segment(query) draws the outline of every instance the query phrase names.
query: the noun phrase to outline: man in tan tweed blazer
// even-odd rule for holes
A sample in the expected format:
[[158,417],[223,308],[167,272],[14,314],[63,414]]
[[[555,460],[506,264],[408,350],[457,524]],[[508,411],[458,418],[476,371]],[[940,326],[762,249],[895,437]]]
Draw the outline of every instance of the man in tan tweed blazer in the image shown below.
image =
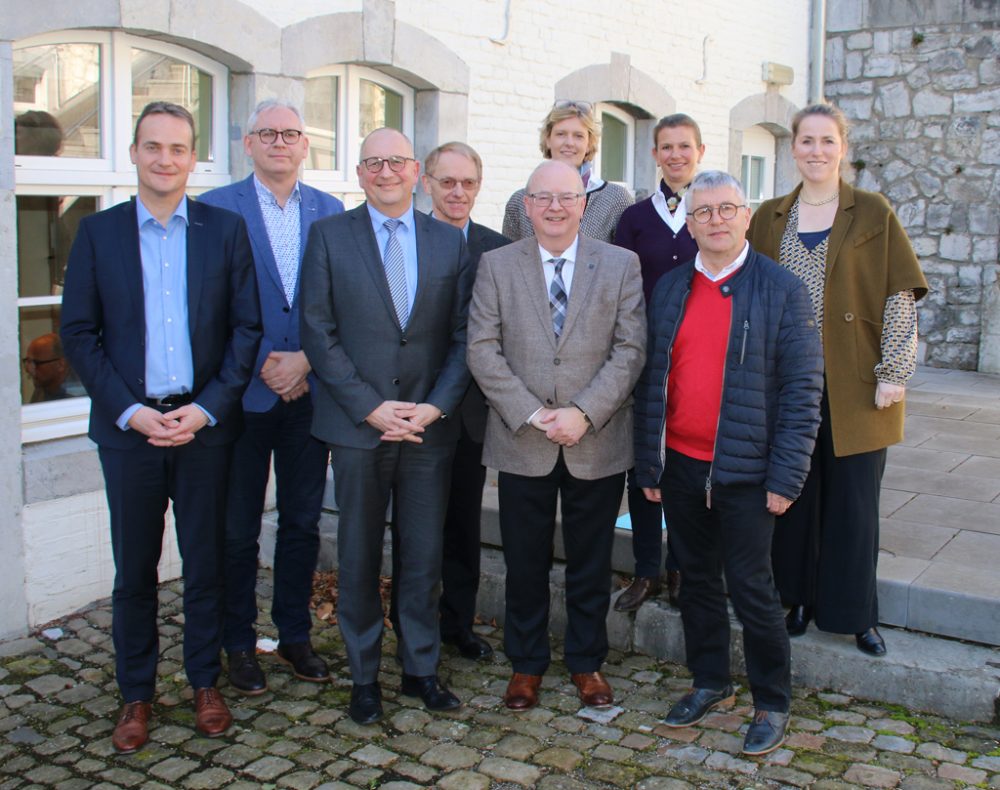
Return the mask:
[[600,671],[608,649],[605,622],[611,587],[610,559],[615,520],[620,506],[625,472],[633,462],[631,392],[644,363],[646,331],[639,260],[634,253],[578,234],[586,199],[579,174],[563,163],[547,160],[530,177],[524,203],[536,236],[482,255],[468,322],[468,365],[490,405],[483,458],[486,465],[499,471],[500,524],[507,568],[505,649],[514,669],[504,700],[510,709],[527,709],[537,704],[537,692],[550,659],[548,633],[549,585],[557,500],[561,498],[563,536],[567,560],[565,662],[585,706],[611,705],[612,692]]

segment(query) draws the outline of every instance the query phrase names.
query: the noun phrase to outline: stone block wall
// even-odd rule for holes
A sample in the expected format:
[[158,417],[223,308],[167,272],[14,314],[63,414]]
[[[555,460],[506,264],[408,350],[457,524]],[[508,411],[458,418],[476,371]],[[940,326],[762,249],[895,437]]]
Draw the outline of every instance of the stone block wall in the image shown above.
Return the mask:
[[927,5],[905,1],[850,0],[832,3],[828,20],[826,62],[826,95],[852,119],[850,158],[857,186],[886,194],[910,236],[932,290],[919,309],[922,362],[934,366],[1000,373],[1000,302],[998,298],[998,243],[1000,225],[1000,4],[993,0],[968,0]]

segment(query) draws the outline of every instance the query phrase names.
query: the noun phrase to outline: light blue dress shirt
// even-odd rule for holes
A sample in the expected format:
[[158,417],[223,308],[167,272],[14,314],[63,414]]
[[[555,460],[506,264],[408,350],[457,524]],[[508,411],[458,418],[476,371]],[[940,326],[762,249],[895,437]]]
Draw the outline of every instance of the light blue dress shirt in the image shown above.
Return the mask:
[[[416,236],[414,222],[414,212],[412,206],[399,218],[400,224],[396,230],[396,236],[404,253],[409,310],[412,315],[417,287],[418,271]],[[389,235],[383,223],[391,217],[380,212],[369,204],[367,204],[380,256],[384,255],[384,251]]]

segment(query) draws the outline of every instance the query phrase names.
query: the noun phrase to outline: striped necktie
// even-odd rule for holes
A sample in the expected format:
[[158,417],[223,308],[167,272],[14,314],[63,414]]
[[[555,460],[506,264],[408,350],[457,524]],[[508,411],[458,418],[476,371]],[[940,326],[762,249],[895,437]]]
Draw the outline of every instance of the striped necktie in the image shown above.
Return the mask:
[[551,309],[554,334],[557,340],[560,336],[565,322],[568,300],[568,296],[562,276],[562,270],[566,260],[562,258],[551,258],[546,262],[554,264],[555,268],[554,276],[549,291],[549,297]]
[[409,314],[408,293],[405,266],[405,259],[402,247],[396,235],[396,230],[401,223],[400,219],[386,219],[383,224],[389,234],[383,253],[383,264],[392,300],[400,327],[405,329]]

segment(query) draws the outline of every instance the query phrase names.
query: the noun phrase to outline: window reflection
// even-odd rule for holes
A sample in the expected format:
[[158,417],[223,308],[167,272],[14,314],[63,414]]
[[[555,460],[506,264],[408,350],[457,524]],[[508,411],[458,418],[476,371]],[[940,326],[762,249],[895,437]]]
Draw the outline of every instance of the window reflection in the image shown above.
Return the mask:
[[14,73],[15,149],[18,155],[100,158],[100,46],[96,44],[61,44],[21,48],[13,51]]
[[403,97],[399,94],[371,81],[361,79],[360,84],[360,111],[359,134],[363,138],[376,129],[383,127],[387,127],[403,131]]
[[60,308],[57,304],[33,307],[20,308],[21,368],[21,391],[23,404],[31,404],[82,396],[86,394],[78,377],[65,358],[58,334]]
[[339,78],[334,75],[306,79],[305,85],[305,96],[304,113],[309,141],[309,150],[305,164],[306,169],[316,169],[333,170],[337,169],[337,143],[339,88]]
[[18,195],[16,199],[18,259],[19,297],[31,297],[57,295],[62,293],[63,280],[70,247],[80,220],[98,210],[96,196]]
[[149,103],[155,101],[166,101],[181,105],[191,112],[194,118],[197,132],[196,146],[198,161],[212,161],[212,76],[188,63],[160,53],[134,48],[130,51],[132,55],[132,124],[133,128],[143,108]]

